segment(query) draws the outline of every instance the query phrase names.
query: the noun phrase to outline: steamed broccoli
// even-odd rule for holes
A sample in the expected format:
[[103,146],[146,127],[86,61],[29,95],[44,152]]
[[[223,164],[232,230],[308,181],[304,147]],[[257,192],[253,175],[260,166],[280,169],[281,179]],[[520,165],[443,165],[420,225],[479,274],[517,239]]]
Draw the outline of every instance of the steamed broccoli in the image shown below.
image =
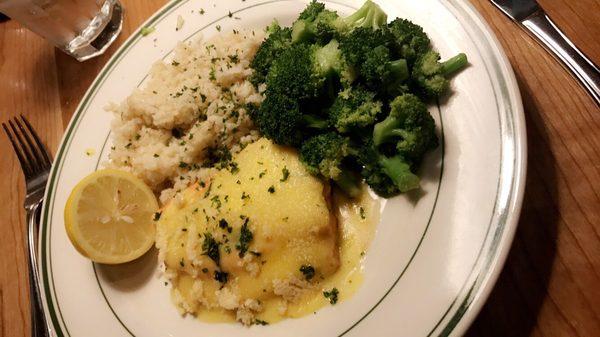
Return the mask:
[[268,36],[259,47],[250,65],[254,72],[250,79],[251,82],[256,86],[264,82],[268,72],[274,60],[285,50],[291,45],[291,29],[287,27],[282,29],[275,20],[267,29]]
[[392,38],[391,48],[393,49],[396,54],[405,59],[411,64],[415,61],[417,57],[427,52],[430,48],[430,39],[420,26],[417,25],[408,20],[398,18],[388,24],[388,31]]
[[380,153],[372,143],[368,143],[360,149],[359,156],[359,160],[363,167],[361,174],[369,186],[379,195],[385,197],[390,197],[402,192],[404,192],[418,188],[420,181],[419,177],[412,172],[410,163],[405,160],[401,155],[395,155],[391,157],[386,156]]
[[358,129],[373,125],[382,110],[382,102],[375,100],[375,94],[359,87],[346,89],[340,93],[329,110],[329,114],[332,125],[341,133],[353,132]]
[[301,160],[309,172],[322,178],[332,180],[351,197],[359,193],[359,174],[378,195],[389,197],[419,187],[419,178],[415,173],[426,152],[438,146],[435,123],[422,99],[440,96],[448,88],[448,76],[466,66],[467,60],[465,54],[460,54],[445,62],[439,62],[439,54],[431,49],[429,38],[421,27],[406,19],[396,19],[387,25],[387,15],[373,1],[367,0],[361,8],[348,17],[341,17],[334,11],[326,9],[324,4],[313,0],[299,16],[291,28],[283,28],[275,23],[268,29],[269,35],[258,50],[251,66],[255,71],[251,79],[254,85],[265,83],[264,100],[260,106],[246,105],[246,109],[263,135],[278,144],[289,145],[299,150]]
[[411,163],[418,163],[424,154],[438,145],[438,140],[435,130],[435,122],[429,113],[425,104],[417,97],[411,94],[405,94],[395,98],[390,104],[390,113],[385,119],[375,125],[373,133],[373,141],[376,146],[386,143],[393,142],[396,144],[396,152]]
[[300,151],[300,159],[311,174],[320,176],[332,180],[351,197],[357,196],[360,192],[360,182],[343,164],[344,159],[349,156],[352,151],[349,144],[349,139],[342,136],[334,132],[329,132],[312,137],[302,144]]
[[441,95],[448,89],[449,85],[448,77],[466,66],[468,62],[466,55],[461,53],[443,62],[439,62],[440,58],[439,52],[429,51],[420,56],[416,61],[412,70],[412,78],[420,89],[429,97],[436,97]]

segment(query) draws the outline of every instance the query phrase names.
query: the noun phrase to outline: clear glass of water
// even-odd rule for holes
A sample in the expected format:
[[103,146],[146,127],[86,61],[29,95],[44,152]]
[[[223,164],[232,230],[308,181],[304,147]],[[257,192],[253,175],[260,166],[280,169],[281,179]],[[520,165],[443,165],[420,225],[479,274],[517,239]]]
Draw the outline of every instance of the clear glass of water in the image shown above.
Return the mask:
[[0,0],[0,12],[19,22],[30,30],[41,36],[56,46],[56,47],[80,61],[83,61],[102,54],[118,36],[122,28],[123,12],[122,6],[118,0]]

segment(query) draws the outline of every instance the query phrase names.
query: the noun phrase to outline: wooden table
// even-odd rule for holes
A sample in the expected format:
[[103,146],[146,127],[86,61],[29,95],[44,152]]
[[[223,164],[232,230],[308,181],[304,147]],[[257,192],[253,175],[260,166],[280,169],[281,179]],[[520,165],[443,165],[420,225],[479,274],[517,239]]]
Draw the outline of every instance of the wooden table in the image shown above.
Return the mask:
[[[531,38],[505,17],[486,0],[471,0],[499,38],[513,66],[520,87],[526,114],[529,152],[528,177],[524,205],[518,230],[508,261],[490,298],[467,336],[576,336],[585,337],[600,336],[600,110],[572,76]],[[127,9],[122,35],[104,56],[81,64],[51,47],[44,41],[13,21],[0,23],[0,122],[16,114],[25,114],[53,152],[57,149],[62,133],[84,92],[108,58],[133,30],[163,4],[164,0],[122,0]],[[0,337],[26,336],[29,332],[29,311],[27,269],[24,241],[24,214],[21,206],[24,196],[24,186],[21,171],[7,139],[3,134],[0,138],[0,171],[3,177],[0,181],[0,301]],[[539,0],[542,6],[574,42],[596,63],[600,63],[600,2],[596,0]]]

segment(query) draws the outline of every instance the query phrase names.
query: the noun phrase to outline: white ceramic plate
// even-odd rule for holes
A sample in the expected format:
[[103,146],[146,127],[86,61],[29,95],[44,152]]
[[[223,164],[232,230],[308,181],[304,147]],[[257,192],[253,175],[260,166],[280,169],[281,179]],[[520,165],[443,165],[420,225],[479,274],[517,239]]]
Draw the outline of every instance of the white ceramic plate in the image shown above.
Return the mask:
[[[242,28],[262,29],[276,17],[282,24],[290,24],[307,3],[297,0],[182,0],[170,2],[143,25],[156,27],[156,31],[145,38],[137,31],[120,48],[100,73],[84,97],[65,133],[49,180],[43,216],[40,248],[44,303],[47,317],[56,336],[88,337],[99,336],[279,336],[458,336],[463,334],[482,306],[502,267],[514,234],[523,194],[526,159],[525,128],[519,91],[510,66],[499,44],[481,18],[466,0],[378,1],[390,18],[406,17],[423,26],[443,58],[466,51],[471,65],[452,81],[453,94],[438,106],[431,107],[443,141],[437,151],[428,156],[424,164],[423,192],[418,202],[402,195],[389,201],[385,205],[376,236],[366,257],[364,270],[365,280],[357,294],[348,300],[301,319],[290,319],[268,326],[245,327],[234,324],[209,324],[180,316],[169,300],[168,289],[157,276],[154,256],[123,266],[110,267],[92,264],[73,249],[64,230],[63,209],[70,190],[81,178],[98,168],[110,148],[108,137],[111,115],[102,110],[108,102],[119,102],[144,80],[152,63],[168,56],[177,41],[192,38],[201,32],[206,38],[217,33],[217,24],[223,31]],[[362,1],[324,1],[331,8],[346,15],[360,6]],[[175,30],[178,15],[185,20],[184,28]],[[89,147],[96,150],[93,156],[84,155]]]

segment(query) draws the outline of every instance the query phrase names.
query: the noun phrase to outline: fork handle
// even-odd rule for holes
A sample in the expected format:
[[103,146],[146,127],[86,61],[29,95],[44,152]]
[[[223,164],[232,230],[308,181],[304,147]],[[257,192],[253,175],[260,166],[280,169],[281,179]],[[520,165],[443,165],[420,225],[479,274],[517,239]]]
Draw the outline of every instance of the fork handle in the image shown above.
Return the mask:
[[521,22],[542,44],[546,48],[556,56],[579,80],[583,84],[594,100],[596,105],[600,106],[600,69],[578,49],[546,14],[542,9],[540,9]]
[[37,258],[37,249],[40,212],[42,203],[41,201],[27,210],[26,214],[27,226],[27,239],[29,271],[31,320],[31,337],[51,337],[46,321],[41,298]]

